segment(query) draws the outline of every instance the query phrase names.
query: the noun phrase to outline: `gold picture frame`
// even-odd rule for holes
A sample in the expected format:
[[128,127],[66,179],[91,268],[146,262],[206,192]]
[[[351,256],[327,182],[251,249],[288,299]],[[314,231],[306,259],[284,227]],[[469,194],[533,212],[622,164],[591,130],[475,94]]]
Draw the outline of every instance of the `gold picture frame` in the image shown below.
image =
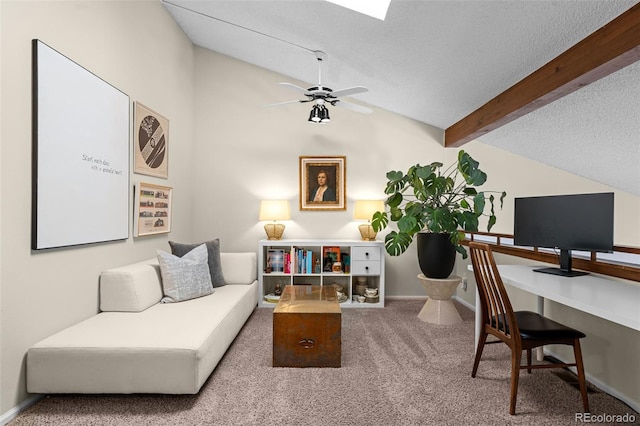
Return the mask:
[[305,156],[299,156],[299,207],[301,211],[333,211],[346,210],[346,156],[329,156],[325,157]]
[[141,174],[163,178],[168,178],[168,155],[169,133],[169,122],[166,118],[140,103],[135,101],[134,114],[134,173]]
[[136,187],[135,194],[135,207],[134,236],[145,236],[165,233],[169,233],[171,229],[172,189],[171,187],[139,182]]

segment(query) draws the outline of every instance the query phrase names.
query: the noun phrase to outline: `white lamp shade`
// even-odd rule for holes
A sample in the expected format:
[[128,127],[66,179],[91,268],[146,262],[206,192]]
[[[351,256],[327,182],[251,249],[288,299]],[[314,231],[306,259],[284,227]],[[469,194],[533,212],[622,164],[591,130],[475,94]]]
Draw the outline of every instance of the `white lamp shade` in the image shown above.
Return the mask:
[[354,217],[355,220],[363,220],[370,221],[374,213],[378,211],[384,211],[384,204],[383,200],[355,200]]
[[289,204],[288,200],[262,200],[260,205],[259,220],[264,221],[290,220],[290,213]]

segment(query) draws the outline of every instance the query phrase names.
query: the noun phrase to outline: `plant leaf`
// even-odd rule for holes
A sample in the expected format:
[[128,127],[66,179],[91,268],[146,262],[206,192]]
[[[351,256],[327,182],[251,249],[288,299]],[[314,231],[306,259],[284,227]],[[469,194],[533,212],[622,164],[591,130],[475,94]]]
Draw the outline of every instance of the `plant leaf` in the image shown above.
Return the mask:
[[442,166],[442,164],[440,163],[432,163],[431,165],[418,167],[415,170],[415,176],[419,178],[424,180],[428,179],[430,175],[434,174],[434,172],[437,168]]
[[391,231],[385,238],[385,248],[388,254],[392,256],[397,256],[405,252],[411,243],[413,238],[409,235],[404,233],[398,233],[395,231]]
[[466,259],[468,256],[466,249],[461,245],[456,245],[455,248],[457,252],[461,254],[463,259]]
[[478,217],[480,217],[473,212],[469,211],[465,211],[461,213],[459,220],[461,226],[465,231],[474,232],[478,231],[478,223]]
[[461,150],[458,155],[458,169],[463,176],[466,182],[471,185],[478,186],[483,185],[486,181],[487,176],[479,167],[479,163],[463,150]]
[[397,225],[400,233],[410,234],[414,234],[417,226],[417,219],[413,216],[408,216],[406,215],[399,220],[398,221]]
[[372,218],[371,225],[376,232],[378,232],[385,228],[388,224],[389,220],[386,212],[381,212],[379,211],[374,213]]
[[404,174],[400,171],[391,171],[386,174],[388,180],[387,184],[385,188],[385,194],[391,194],[400,191],[405,185],[405,180]]
[[386,176],[389,181],[398,181],[402,180],[403,176],[403,172],[399,171],[390,171],[388,172],[387,172]]
[[402,218],[404,214],[402,209],[397,207],[391,207],[390,210],[390,220],[395,222]]
[[473,200],[474,204],[474,210],[475,214],[479,216],[483,214],[485,206],[485,202],[484,193],[481,192],[476,195],[475,195]]
[[490,232],[492,227],[495,225],[496,221],[496,217],[495,215],[491,215],[489,218],[488,224],[487,231]]
[[392,208],[397,207],[402,203],[403,199],[403,195],[399,192],[395,192],[395,193],[387,198],[385,202],[388,206]]

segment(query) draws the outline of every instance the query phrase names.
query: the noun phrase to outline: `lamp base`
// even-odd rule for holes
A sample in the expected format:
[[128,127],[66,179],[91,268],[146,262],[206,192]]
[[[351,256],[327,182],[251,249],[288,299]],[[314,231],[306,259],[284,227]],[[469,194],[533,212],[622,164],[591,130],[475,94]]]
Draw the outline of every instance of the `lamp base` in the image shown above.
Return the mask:
[[359,226],[359,230],[363,241],[374,241],[376,238],[377,233],[370,224],[363,224]]
[[285,229],[285,226],[282,224],[270,223],[264,225],[264,228],[267,235],[268,240],[278,240],[282,239],[282,236]]

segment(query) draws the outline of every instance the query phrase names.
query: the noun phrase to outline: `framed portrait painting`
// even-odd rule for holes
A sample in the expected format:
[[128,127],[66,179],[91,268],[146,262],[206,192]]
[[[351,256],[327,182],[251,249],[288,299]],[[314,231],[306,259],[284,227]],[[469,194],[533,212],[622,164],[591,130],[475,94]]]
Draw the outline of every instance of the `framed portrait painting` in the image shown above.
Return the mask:
[[134,236],[142,236],[169,233],[171,227],[172,187],[156,185],[147,183],[139,183],[136,188],[135,195],[135,209]]
[[316,157],[300,156],[300,180],[299,185],[300,203],[300,210],[346,210],[346,156]]
[[134,172],[140,174],[148,175],[168,179],[168,153],[169,131],[169,121],[164,117],[138,102],[135,102],[134,115]]

